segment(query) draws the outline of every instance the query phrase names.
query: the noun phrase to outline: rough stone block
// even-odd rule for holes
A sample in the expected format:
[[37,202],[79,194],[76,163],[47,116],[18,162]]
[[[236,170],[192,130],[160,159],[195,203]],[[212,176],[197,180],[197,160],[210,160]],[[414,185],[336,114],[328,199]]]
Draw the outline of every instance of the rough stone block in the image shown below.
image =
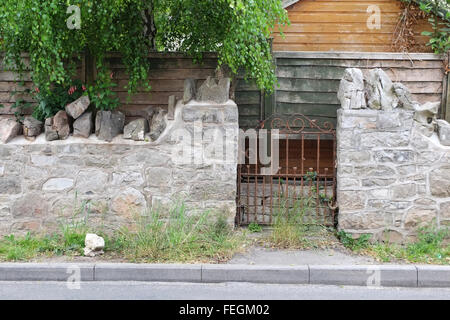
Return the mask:
[[46,119],[45,124],[45,133],[47,141],[60,140],[64,140],[68,138],[70,134],[70,125],[68,116],[65,111],[59,111],[54,117]]
[[404,221],[404,225],[406,229],[416,229],[420,227],[425,227],[436,221],[437,217],[437,210],[434,208],[421,207],[417,206],[408,210]]
[[123,138],[126,139],[131,139],[135,141],[144,141],[145,139],[145,134],[149,131],[149,127],[147,119],[141,118],[131,122],[127,125],[124,128],[124,133]]
[[438,134],[441,144],[445,146],[450,146],[450,125],[447,121],[443,120],[437,120],[437,124]]
[[94,128],[93,121],[93,117],[92,112],[86,112],[78,118],[75,121],[73,125],[74,132],[73,135],[77,137],[79,137],[88,138],[91,134],[92,133]]
[[398,163],[413,162],[415,159],[415,152],[411,150],[382,150],[380,151],[375,151],[374,154],[374,160],[378,162],[387,162]]
[[368,103],[368,107],[372,109],[378,110],[391,111],[398,106],[399,100],[394,91],[394,87],[392,82],[385,72],[380,68],[370,70],[366,78],[366,91]]
[[408,183],[404,184],[398,185],[392,187],[393,199],[397,199],[398,200],[403,199],[407,199],[413,197],[417,195],[417,185],[414,183]]
[[157,141],[162,134],[165,130],[167,126],[167,120],[166,118],[167,112],[162,109],[159,109],[155,114],[152,119],[150,123],[150,136],[153,141]]
[[197,101],[216,103],[217,104],[222,104],[226,103],[229,99],[230,89],[230,78],[224,78],[220,79],[217,84],[215,79],[209,76],[206,81],[201,85],[197,93]]
[[123,113],[119,111],[99,111],[97,113],[95,125],[95,132],[98,138],[106,141],[111,142],[115,137],[123,132],[125,121],[125,117]]
[[86,111],[90,104],[90,100],[88,96],[87,95],[81,97],[75,101],[69,104],[65,107],[65,110],[68,115],[74,119],[77,119]]
[[380,112],[378,115],[376,125],[377,129],[383,130],[387,130],[398,129],[402,128],[402,123],[400,119],[400,115],[399,112]]
[[47,181],[43,186],[43,191],[63,191],[68,190],[72,188],[74,184],[74,180],[73,179],[63,178],[52,178]]
[[[366,210],[356,213],[352,213],[340,212],[339,227],[344,229],[355,230],[366,230],[384,228],[391,226],[386,223],[386,219],[385,215],[383,211],[371,211]],[[343,207],[347,210],[351,210],[349,207]]]
[[450,166],[446,165],[434,170],[430,172],[429,177],[431,194],[436,197],[443,198],[450,197]]
[[10,119],[0,119],[0,141],[4,143],[7,143],[20,134],[22,130],[22,128],[20,124],[14,120]]
[[183,99],[183,103],[186,104],[192,100],[196,98],[196,81],[193,79],[189,78],[184,81],[184,88]]
[[360,69],[353,68],[349,68],[345,70],[343,78],[340,82],[340,86],[338,92],[338,98],[340,101],[343,109],[359,109],[366,108],[366,104],[364,90],[364,78],[362,73]]
[[23,125],[23,132],[25,137],[33,139],[41,134],[43,126],[42,122],[30,116],[26,116],[24,120]]

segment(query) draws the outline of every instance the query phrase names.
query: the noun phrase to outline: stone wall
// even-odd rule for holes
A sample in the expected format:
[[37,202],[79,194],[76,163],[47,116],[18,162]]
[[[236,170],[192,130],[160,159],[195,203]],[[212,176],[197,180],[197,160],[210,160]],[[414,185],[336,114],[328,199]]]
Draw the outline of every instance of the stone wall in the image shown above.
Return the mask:
[[[417,233],[418,228],[431,225],[440,226],[450,225],[450,147],[446,146],[445,137],[434,132],[435,126],[444,128],[449,125],[435,120],[435,113],[429,112],[430,108],[421,106],[412,100],[409,108],[404,97],[394,90],[400,84],[393,84],[381,74],[382,85],[373,85],[372,79],[365,79],[362,83],[358,71],[354,69],[347,72],[347,77],[341,84],[341,98],[344,107],[338,111],[337,142],[337,178],[338,182],[337,191],[339,210],[339,228],[355,235],[362,234],[373,234],[375,239],[396,242],[411,240]],[[367,85],[372,85],[371,90],[367,91]],[[426,108],[428,113],[422,113]],[[378,74],[376,70],[372,75]]]
[[124,140],[120,135],[110,143],[98,140],[93,134],[89,139],[70,137],[66,140],[47,142],[42,134],[33,143],[19,136],[7,144],[0,143],[0,235],[19,232],[44,230],[57,227],[58,222],[77,214],[82,217],[87,216],[92,224],[115,228],[132,221],[135,216],[157,207],[167,213],[167,208],[177,202],[184,202],[189,212],[194,213],[207,210],[226,215],[228,222],[233,225],[235,214],[236,178],[238,139],[238,112],[236,104],[231,101],[220,104],[214,104],[192,101],[184,105],[181,101],[177,104],[174,120],[167,120],[167,127],[156,142]]

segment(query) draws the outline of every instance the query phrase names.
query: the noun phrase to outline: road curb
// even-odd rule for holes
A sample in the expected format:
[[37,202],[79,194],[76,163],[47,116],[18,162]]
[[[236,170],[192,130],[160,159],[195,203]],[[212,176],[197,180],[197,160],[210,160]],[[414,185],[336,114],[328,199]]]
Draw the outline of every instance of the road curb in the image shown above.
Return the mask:
[[73,281],[70,279],[80,279],[80,281],[94,281],[94,264],[62,264],[58,263],[53,264],[29,263],[0,263],[0,281]]
[[309,266],[294,266],[290,267],[284,266],[259,266],[237,265],[202,265],[202,282],[210,283],[213,282],[243,282],[264,283],[287,284],[309,284]]
[[80,263],[62,264],[18,263],[2,263],[0,267],[0,281],[132,281],[155,282],[189,282],[204,283],[237,282],[284,284],[308,284],[399,287],[450,287],[450,266],[382,265],[311,265],[289,266],[273,266],[222,264],[217,265],[203,264],[194,265],[182,264],[123,264],[106,263],[92,264]]

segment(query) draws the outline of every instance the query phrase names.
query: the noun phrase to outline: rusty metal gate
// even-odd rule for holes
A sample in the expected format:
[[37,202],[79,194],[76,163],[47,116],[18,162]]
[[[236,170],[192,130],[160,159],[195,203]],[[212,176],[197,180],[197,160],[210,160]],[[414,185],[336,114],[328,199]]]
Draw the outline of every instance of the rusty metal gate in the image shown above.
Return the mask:
[[[236,225],[247,225],[253,222],[263,225],[273,224],[278,216],[294,216],[301,219],[308,224],[320,224],[334,227],[335,222],[336,178],[336,132],[332,124],[326,121],[321,123],[317,120],[311,119],[301,114],[296,114],[288,117],[275,115],[261,122],[256,130],[258,138],[254,144],[248,136],[241,145],[241,152],[245,152],[245,160],[238,165],[237,212]],[[261,130],[269,134],[270,165],[261,161],[260,150],[268,142],[260,139]],[[268,166],[273,165],[276,161],[279,165],[276,169],[267,174]],[[274,147],[274,140],[278,145],[278,153]],[[277,162],[274,157],[279,157]],[[256,156],[256,160],[250,161]]]

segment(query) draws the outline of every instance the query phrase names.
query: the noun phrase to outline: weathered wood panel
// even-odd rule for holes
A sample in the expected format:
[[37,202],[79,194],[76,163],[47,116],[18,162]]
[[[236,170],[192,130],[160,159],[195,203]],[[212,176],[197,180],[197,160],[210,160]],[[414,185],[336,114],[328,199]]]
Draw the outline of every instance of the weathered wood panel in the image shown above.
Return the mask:
[[[149,55],[150,69],[149,75],[151,90],[147,92],[143,87],[129,99],[126,87],[128,80],[126,70],[118,54],[111,54],[107,60],[113,72],[113,78],[117,85],[113,89],[117,94],[121,104],[119,108],[131,119],[139,116],[142,110],[148,106],[167,108],[169,95],[175,95],[178,99],[182,99],[184,82],[185,78],[193,78],[197,80],[198,86],[209,76],[214,76],[217,65],[217,57],[213,54],[207,54],[200,62],[196,62],[192,59],[181,54],[153,53]],[[255,127],[261,117],[261,98],[260,91],[254,83],[239,79],[236,88],[236,101],[239,107],[241,126],[246,127]],[[29,74],[24,76],[24,87],[20,86],[17,81],[21,80],[15,72],[4,67],[0,69],[0,103],[6,107],[0,110],[0,115],[12,115],[16,110],[10,108],[19,97],[31,102],[31,98],[24,95],[11,96],[11,92],[16,91],[20,92],[33,87]],[[96,74],[85,65],[86,69],[81,69],[81,63],[78,73],[83,79],[88,76]],[[27,115],[33,110],[24,110]]]
[[[393,52],[392,46],[393,36],[399,17],[402,12],[401,3],[397,0],[376,0],[372,1],[354,0],[302,0],[287,8],[291,24],[283,28],[284,38],[278,30],[274,33],[273,47],[275,51],[340,51],[363,52]],[[416,46],[410,50],[416,52],[428,52],[432,50],[426,46],[429,38],[421,35],[423,30],[430,30],[431,27],[427,20],[417,21],[413,29]],[[380,28],[369,28],[368,21],[373,12],[367,10],[372,6],[377,6],[380,10]]]
[[[126,87],[128,78],[126,71],[119,56],[116,55],[108,59],[108,61],[113,72],[113,77],[118,85],[114,90],[117,93],[121,103],[120,110],[124,112],[128,117],[137,117],[142,109],[148,106],[154,106],[167,108],[169,96],[174,95],[180,100],[183,95],[184,80],[188,78],[196,79],[198,87],[209,76],[214,76],[217,65],[217,59],[212,55],[207,55],[201,62],[197,63],[190,58],[179,54],[153,54],[149,57],[150,69],[149,77],[151,88],[149,92],[141,89],[129,99]],[[238,78],[235,95],[235,99],[239,109],[241,127],[255,127],[261,117],[260,112],[260,107],[261,99],[259,90],[253,82],[248,82]]]
[[275,100],[272,113],[282,114],[287,116],[298,113],[320,121],[331,121],[335,123],[336,112],[340,105],[337,96],[340,81],[346,68],[351,67],[361,68],[365,74],[372,68],[381,68],[390,76],[393,81],[400,82],[408,87],[416,100],[422,103],[429,101],[441,101],[443,93],[443,80],[445,76],[443,65],[443,57],[431,54],[412,54],[406,55],[391,53],[355,53],[275,52],[275,56],[277,67],[278,86],[275,95]]

